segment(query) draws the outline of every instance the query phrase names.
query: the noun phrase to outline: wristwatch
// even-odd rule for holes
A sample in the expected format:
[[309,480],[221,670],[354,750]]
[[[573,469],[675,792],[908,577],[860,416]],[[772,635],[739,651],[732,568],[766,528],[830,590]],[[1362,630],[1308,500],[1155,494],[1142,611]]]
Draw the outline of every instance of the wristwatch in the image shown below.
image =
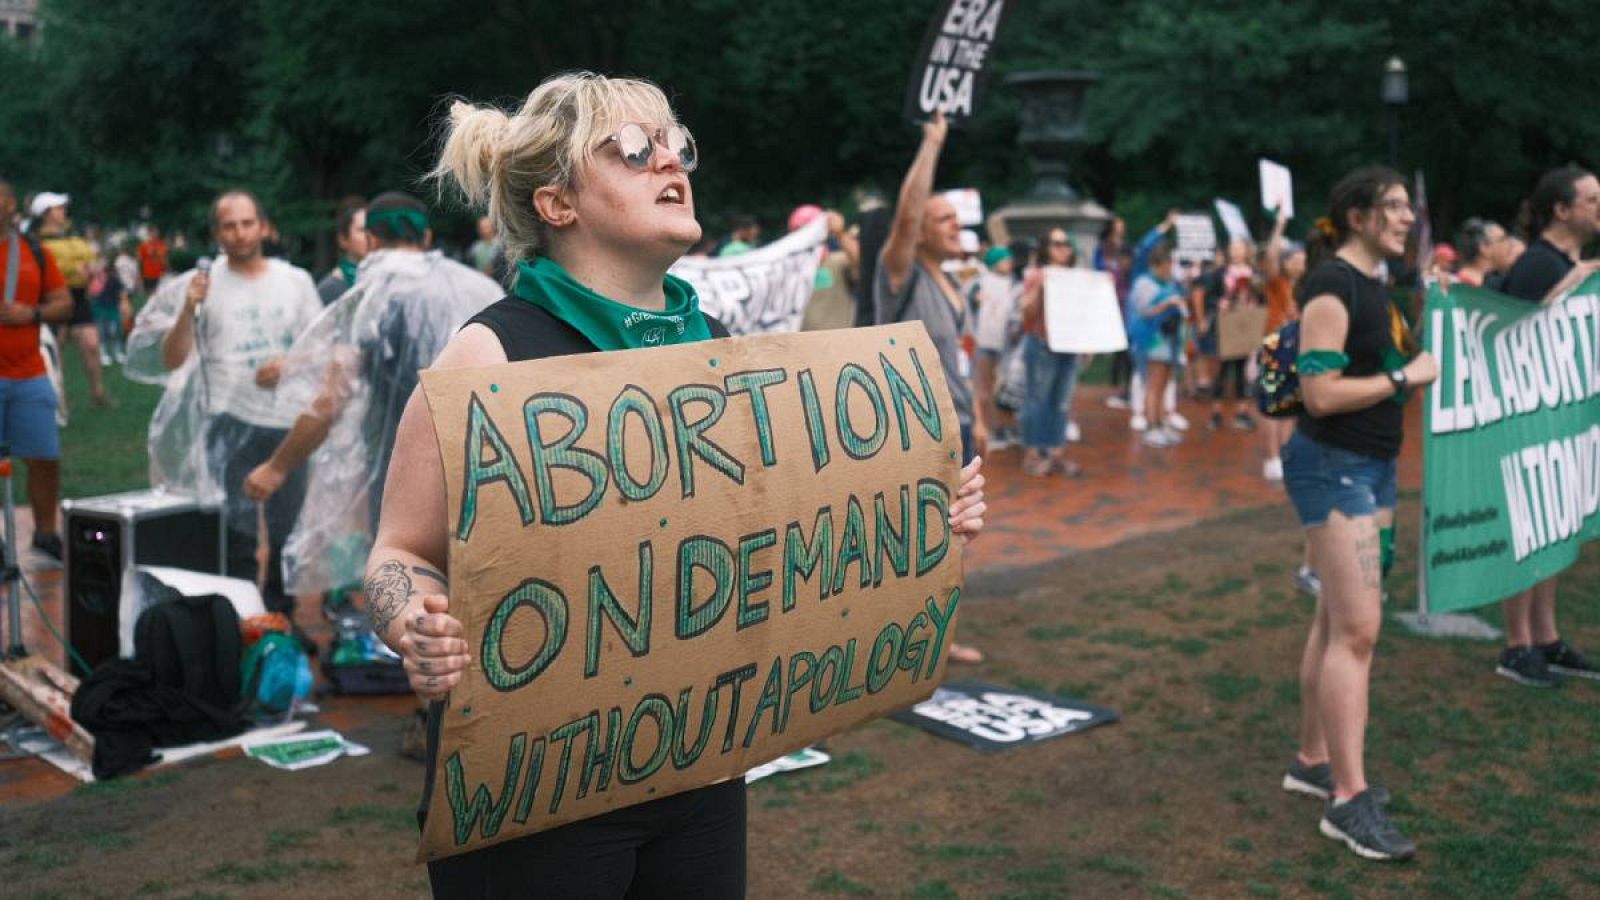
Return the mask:
[[36,305],[34,309],[34,320],[36,325],[43,324],[42,308]]
[[1386,372],[1393,386],[1395,395],[1399,395],[1405,391],[1408,385],[1408,381],[1403,369],[1397,369]]

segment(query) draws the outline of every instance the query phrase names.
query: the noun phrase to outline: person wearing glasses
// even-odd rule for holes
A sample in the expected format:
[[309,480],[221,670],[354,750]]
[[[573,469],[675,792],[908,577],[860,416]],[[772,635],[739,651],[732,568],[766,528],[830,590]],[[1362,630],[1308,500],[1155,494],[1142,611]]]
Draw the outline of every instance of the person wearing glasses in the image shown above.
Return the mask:
[[1301,716],[1299,749],[1281,783],[1284,789],[1327,800],[1319,831],[1367,859],[1394,860],[1410,858],[1416,849],[1386,814],[1386,793],[1369,785],[1363,762],[1370,668],[1381,621],[1381,581],[1392,553],[1397,459],[1404,436],[1404,403],[1410,391],[1432,383],[1439,372],[1433,356],[1421,351],[1408,361],[1395,339],[1395,315],[1380,268],[1383,259],[1402,255],[1415,218],[1402,176],[1386,168],[1369,166],[1346,175],[1331,191],[1329,216],[1319,221],[1307,248],[1309,271],[1301,287],[1301,342],[1298,360],[1304,403],[1295,431],[1282,450],[1284,485],[1308,536],[1321,587],[1300,670]]
[[[513,292],[476,315],[446,345],[433,368],[460,368],[576,354],[695,342],[729,335],[723,325],[702,312],[691,285],[666,273],[701,237],[689,176],[699,162],[695,143],[655,84],[573,72],[546,79],[514,113],[456,102],[434,177],[457,186],[473,205],[487,207],[516,276]],[[741,899],[746,891],[746,804],[744,781],[735,778],[428,864],[433,893],[439,897],[538,896],[564,897],[685,896]],[[448,613],[445,493],[442,466],[424,397],[414,391],[400,419],[366,585],[367,611],[379,635],[403,657],[414,691],[430,705],[428,779],[436,771],[441,703],[461,680],[471,653],[460,621]],[[952,504],[952,527],[965,538],[981,531],[982,485],[974,464],[963,471],[962,497]]]

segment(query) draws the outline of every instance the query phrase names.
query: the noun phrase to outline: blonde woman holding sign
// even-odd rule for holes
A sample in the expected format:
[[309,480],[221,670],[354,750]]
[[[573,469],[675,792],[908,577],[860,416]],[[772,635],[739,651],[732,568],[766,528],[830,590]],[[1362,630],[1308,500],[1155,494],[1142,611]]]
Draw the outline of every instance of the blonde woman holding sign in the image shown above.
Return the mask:
[[[647,82],[581,73],[556,76],[541,84],[515,113],[457,102],[435,176],[457,185],[471,202],[485,204],[518,276],[513,293],[480,313],[447,345],[434,367],[455,368],[725,337],[723,325],[701,313],[693,288],[665,273],[701,237],[688,176],[698,164],[697,147],[658,88]],[[743,897],[745,893],[745,792],[739,779],[626,808],[428,864],[434,896]],[[472,653],[446,595],[446,502],[442,464],[421,392],[413,394],[401,419],[366,584],[367,608],[381,637],[403,657],[413,688],[423,700],[443,701],[460,681]],[[967,539],[982,529],[982,479],[975,464],[964,469],[950,524]],[[429,717],[429,778],[434,776],[442,703],[434,703]]]

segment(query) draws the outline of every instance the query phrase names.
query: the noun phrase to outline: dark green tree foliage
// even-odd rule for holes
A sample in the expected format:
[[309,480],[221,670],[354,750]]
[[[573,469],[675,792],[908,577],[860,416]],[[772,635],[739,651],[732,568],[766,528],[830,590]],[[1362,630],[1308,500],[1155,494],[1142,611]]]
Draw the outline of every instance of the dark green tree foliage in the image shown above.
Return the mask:
[[[576,68],[645,76],[662,84],[701,143],[704,164],[695,182],[702,220],[714,234],[734,211],[754,210],[772,226],[797,202],[843,203],[860,186],[892,195],[916,142],[916,129],[898,118],[910,65],[937,0],[411,0],[406,2],[282,0],[44,0],[42,39],[29,46],[0,42],[0,166],[25,189],[66,189],[77,195],[79,218],[129,222],[147,207],[158,222],[202,228],[209,196],[226,184],[256,188],[305,262],[340,196],[418,185],[434,152],[438,121],[451,95],[514,106],[546,74]],[[1105,75],[1089,99],[1090,138],[1073,170],[1081,186],[1143,228],[1168,205],[1197,206],[1228,196],[1265,226],[1256,198],[1255,158],[1269,155],[1293,168],[1305,223],[1342,170],[1386,156],[1385,120],[1377,89],[1383,60],[1399,54],[1410,67],[1412,100],[1402,113],[1402,168],[1426,170],[1438,225],[1480,212],[1508,219],[1540,170],[1569,160],[1593,163],[1600,130],[1587,70],[1600,27],[1586,2],[1557,0],[1510,9],[1492,0],[1262,4],[1237,0],[1011,0],[984,109],[950,139],[940,183],[982,187],[992,208],[1021,192],[1030,181],[1025,159],[1015,145],[1017,104],[1002,82],[1005,73],[1040,67],[1095,68]],[[442,231],[463,235],[467,218],[459,209],[442,216]]]

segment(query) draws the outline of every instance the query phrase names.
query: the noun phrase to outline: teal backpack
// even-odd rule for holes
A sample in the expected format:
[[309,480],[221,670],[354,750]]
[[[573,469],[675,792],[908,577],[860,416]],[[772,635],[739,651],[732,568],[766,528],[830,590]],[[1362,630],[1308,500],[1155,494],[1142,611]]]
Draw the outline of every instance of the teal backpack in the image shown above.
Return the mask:
[[295,705],[310,698],[313,686],[313,675],[308,657],[296,639],[282,632],[269,631],[247,650],[241,664],[243,689],[241,699],[250,713],[283,714],[291,711]]

